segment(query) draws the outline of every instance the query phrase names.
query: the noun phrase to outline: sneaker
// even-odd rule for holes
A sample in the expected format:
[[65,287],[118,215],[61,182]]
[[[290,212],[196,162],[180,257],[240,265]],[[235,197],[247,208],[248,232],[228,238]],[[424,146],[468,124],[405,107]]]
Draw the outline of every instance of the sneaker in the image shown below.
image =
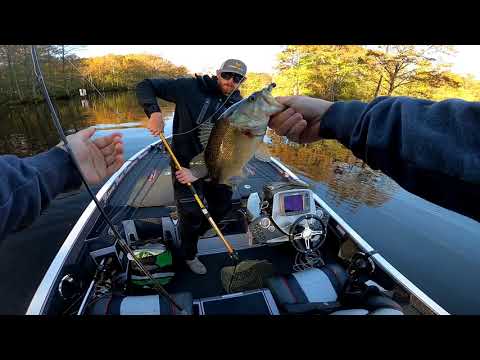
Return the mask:
[[198,258],[199,257],[196,257],[192,260],[186,260],[186,264],[188,265],[192,272],[196,273],[197,274],[205,274],[208,272],[207,271],[206,267],[202,264]]

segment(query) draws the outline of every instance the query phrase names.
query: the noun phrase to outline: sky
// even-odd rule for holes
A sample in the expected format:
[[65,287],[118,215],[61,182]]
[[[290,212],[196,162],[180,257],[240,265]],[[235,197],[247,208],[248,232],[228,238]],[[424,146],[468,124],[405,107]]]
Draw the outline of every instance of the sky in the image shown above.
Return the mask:
[[244,61],[247,65],[248,71],[253,72],[263,72],[272,73],[276,58],[276,54],[281,52],[281,46],[277,45],[153,45],[149,46],[141,45],[117,45],[113,46],[107,45],[103,46],[95,45],[91,45],[76,53],[81,57],[100,56],[112,53],[120,55],[132,53],[146,53],[160,56],[169,60],[176,65],[184,65],[192,72],[196,72],[211,73],[220,67],[221,63],[228,58],[235,58]]
[[[250,72],[263,72],[272,73],[276,62],[276,56],[282,49],[282,45],[89,45],[78,51],[77,55],[84,57],[100,56],[108,54],[115,54],[122,55],[132,53],[147,53],[161,56],[169,60],[176,65],[185,65],[191,72],[212,73],[220,66],[222,61],[228,58],[235,58],[245,61]],[[480,45],[455,45],[457,53],[453,56],[444,59],[452,64],[452,71],[464,75],[468,73],[472,74],[480,81]]]

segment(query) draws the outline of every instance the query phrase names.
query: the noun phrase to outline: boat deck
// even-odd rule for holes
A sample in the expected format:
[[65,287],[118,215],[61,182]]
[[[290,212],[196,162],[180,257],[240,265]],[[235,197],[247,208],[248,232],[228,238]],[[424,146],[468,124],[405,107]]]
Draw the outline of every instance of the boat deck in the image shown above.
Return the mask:
[[[176,218],[170,164],[170,159],[161,146],[155,145],[142,157],[131,161],[129,166],[133,166],[129,172],[121,175],[121,179],[116,179],[118,186],[108,189],[105,209],[114,224],[121,231],[123,227],[122,221],[134,219],[137,229],[149,234],[141,239],[151,240],[163,235],[162,229],[167,222],[172,229]],[[252,159],[247,166],[248,175],[235,189],[232,200],[233,210],[219,224],[222,231],[239,253],[240,260],[267,260],[273,265],[275,274],[289,274],[293,272],[296,252],[290,242],[271,246],[255,244],[248,235],[247,224],[241,209],[249,195],[254,192],[263,193],[264,187],[267,183],[285,180],[289,177],[279,164]],[[168,292],[175,293],[187,291],[192,293],[194,299],[208,298],[226,294],[221,281],[221,269],[232,264],[221,241],[210,230],[199,241],[199,257],[209,271],[204,275],[198,275],[191,272],[184,263],[174,262],[175,277],[165,287]],[[84,229],[78,240],[74,243],[65,263],[75,267],[82,263],[82,272],[95,271],[95,266],[89,252],[104,247],[114,240],[105,222],[100,216],[98,211],[84,223]],[[325,263],[343,261],[337,257],[341,243],[353,241],[347,233],[338,233],[335,221],[330,218],[326,241],[322,251],[322,257]],[[400,301],[406,314],[419,314],[411,305],[408,297]],[[56,298],[48,306],[52,313],[62,311],[62,303]],[[391,290],[394,283],[379,281],[386,290]],[[385,278],[385,274],[380,270],[380,278]]]
[[[126,176],[120,189],[115,192],[109,202],[112,209],[116,214],[115,223],[119,224],[125,219],[158,219],[164,216],[168,216],[175,212],[175,204],[173,196],[172,178],[168,155],[159,147],[146,155],[142,161],[143,165],[137,167]],[[233,210],[220,224],[226,226],[223,232],[232,245],[238,252],[241,260],[267,260],[271,262],[276,274],[288,274],[294,271],[293,267],[296,253],[292,245],[288,243],[272,246],[257,246],[253,247],[245,233],[246,229],[238,225],[244,222],[239,219],[238,211],[242,199],[246,199],[250,193],[262,193],[264,185],[269,182],[285,180],[285,174],[272,163],[252,159],[247,166],[248,177],[236,187],[232,198]],[[204,275],[193,274],[184,264],[175,264],[176,273],[172,281],[164,287],[171,293],[190,291],[195,299],[217,296],[226,294],[221,282],[220,275],[221,268],[232,264],[221,241],[210,231],[198,241],[199,257],[208,269],[208,273]],[[408,301],[400,301],[406,314],[419,314],[418,310],[411,306]],[[326,249],[323,260],[328,263],[334,259],[335,253]],[[121,208],[123,203],[124,210],[119,212],[117,206]],[[336,236],[330,233],[330,241]]]

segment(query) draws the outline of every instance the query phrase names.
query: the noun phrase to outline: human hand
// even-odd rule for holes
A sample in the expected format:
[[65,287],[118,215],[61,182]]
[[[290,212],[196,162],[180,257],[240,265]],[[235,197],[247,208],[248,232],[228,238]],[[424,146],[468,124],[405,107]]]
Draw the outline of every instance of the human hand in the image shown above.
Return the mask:
[[285,136],[290,140],[299,143],[309,143],[320,140],[319,132],[320,124],[320,120],[328,109],[334,103],[325,100],[313,98],[305,96],[283,96],[275,98],[277,101],[289,107],[285,110],[276,114],[270,118],[269,125],[278,135]]
[[[98,138],[93,141],[91,139],[96,130],[93,126],[88,128],[81,130],[74,134],[67,136],[68,143],[88,183],[93,184],[97,184],[114,173],[123,165],[124,161],[122,135],[121,133],[114,133],[110,135]],[[63,142],[57,146],[63,147]]]
[[180,170],[176,171],[175,175],[176,175],[177,180],[182,184],[191,183],[197,180],[198,180],[198,178],[194,176],[190,170],[191,169],[183,168]]
[[164,122],[163,117],[161,112],[155,112],[150,115],[150,117],[148,121],[147,127],[150,131],[152,135],[154,135],[158,136],[164,129]]

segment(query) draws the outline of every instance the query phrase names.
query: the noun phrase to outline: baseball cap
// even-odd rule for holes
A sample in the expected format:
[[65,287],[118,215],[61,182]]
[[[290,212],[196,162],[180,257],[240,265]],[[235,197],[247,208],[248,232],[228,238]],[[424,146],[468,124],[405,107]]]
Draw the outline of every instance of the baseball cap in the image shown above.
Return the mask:
[[235,59],[229,59],[225,61],[224,61],[221,66],[219,70],[221,72],[231,72],[244,76],[246,75],[247,69],[246,65],[242,61]]

